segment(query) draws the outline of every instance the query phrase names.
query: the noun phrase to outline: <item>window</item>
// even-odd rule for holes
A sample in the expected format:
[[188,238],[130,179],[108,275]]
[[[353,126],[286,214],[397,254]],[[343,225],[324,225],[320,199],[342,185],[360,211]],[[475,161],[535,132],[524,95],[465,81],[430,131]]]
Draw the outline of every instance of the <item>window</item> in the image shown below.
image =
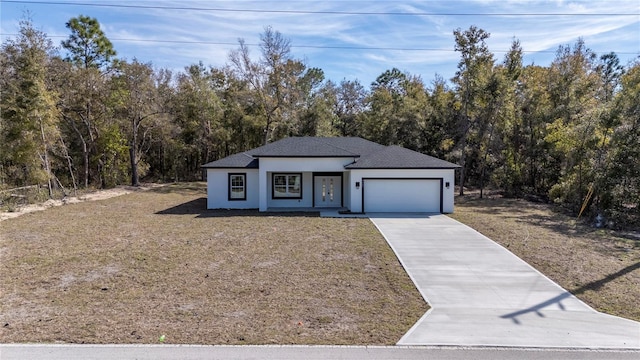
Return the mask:
[[302,174],[273,174],[273,180],[272,178],[273,188],[273,192],[272,197],[275,199],[302,199]]
[[246,174],[229,174],[229,194],[228,199],[229,201],[242,200],[246,200]]

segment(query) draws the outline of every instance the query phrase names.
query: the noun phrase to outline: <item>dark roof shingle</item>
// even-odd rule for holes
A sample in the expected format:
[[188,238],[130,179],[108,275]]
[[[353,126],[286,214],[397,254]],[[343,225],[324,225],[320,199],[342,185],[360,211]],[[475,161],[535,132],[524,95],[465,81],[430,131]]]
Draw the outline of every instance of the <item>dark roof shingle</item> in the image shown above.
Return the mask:
[[362,154],[377,150],[383,146],[361,138],[353,137],[346,137],[342,138],[338,137],[331,138],[319,137],[289,137],[246,152],[254,157],[356,157]]
[[239,153],[202,165],[203,168],[258,168],[259,160],[253,157],[245,152],[246,153]]
[[392,146],[387,146],[380,150],[360,157],[356,162],[345,166],[346,169],[453,169],[461,166],[437,158],[398,146],[394,145]]

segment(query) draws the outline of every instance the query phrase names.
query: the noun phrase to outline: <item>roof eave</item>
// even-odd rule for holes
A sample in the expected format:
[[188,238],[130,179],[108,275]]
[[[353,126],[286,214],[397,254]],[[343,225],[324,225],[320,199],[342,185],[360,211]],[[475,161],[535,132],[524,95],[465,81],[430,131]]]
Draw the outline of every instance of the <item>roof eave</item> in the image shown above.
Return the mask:
[[344,167],[347,169],[354,170],[411,170],[444,170],[451,169],[455,170],[456,169],[461,168],[461,166],[449,167],[352,167],[348,165]]
[[361,156],[359,155],[255,155],[254,153],[253,157],[258,158],[357,158]]
[[260,167],[256,166],[210,166],[202,165],[201,168],[206,169],[257,169]]

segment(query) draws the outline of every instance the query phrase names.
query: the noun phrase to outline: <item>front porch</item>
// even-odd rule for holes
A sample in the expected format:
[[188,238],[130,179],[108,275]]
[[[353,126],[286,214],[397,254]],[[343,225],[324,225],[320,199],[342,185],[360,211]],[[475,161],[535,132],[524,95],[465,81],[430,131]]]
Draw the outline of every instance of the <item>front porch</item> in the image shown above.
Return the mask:
[[300,172],[280,171],[267,171],[260,174],[260,211],[319,211],[323,209],[349,209],[348,196],[348,173],[342,172],[320,172],[304,171]]
[[350,213],[348,208],[344,207],[278,207],[269,207],[266,212],[280,213],[283,212],[315,212],[319,213],[320,217],[339,218],[368,218],[367,214],[361,213]]

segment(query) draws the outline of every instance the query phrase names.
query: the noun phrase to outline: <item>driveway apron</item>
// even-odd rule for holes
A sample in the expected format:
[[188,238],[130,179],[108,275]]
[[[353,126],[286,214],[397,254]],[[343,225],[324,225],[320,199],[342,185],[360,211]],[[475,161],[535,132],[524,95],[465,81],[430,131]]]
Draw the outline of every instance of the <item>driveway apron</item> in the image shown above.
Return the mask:
[[597,312],[504,248],[476,231],[444,215],[371,214],[370,218],[383,235],[431,308],[399,341],[397,345],[438,345],[597,348],[640,348],[640,323],[626,319]]

